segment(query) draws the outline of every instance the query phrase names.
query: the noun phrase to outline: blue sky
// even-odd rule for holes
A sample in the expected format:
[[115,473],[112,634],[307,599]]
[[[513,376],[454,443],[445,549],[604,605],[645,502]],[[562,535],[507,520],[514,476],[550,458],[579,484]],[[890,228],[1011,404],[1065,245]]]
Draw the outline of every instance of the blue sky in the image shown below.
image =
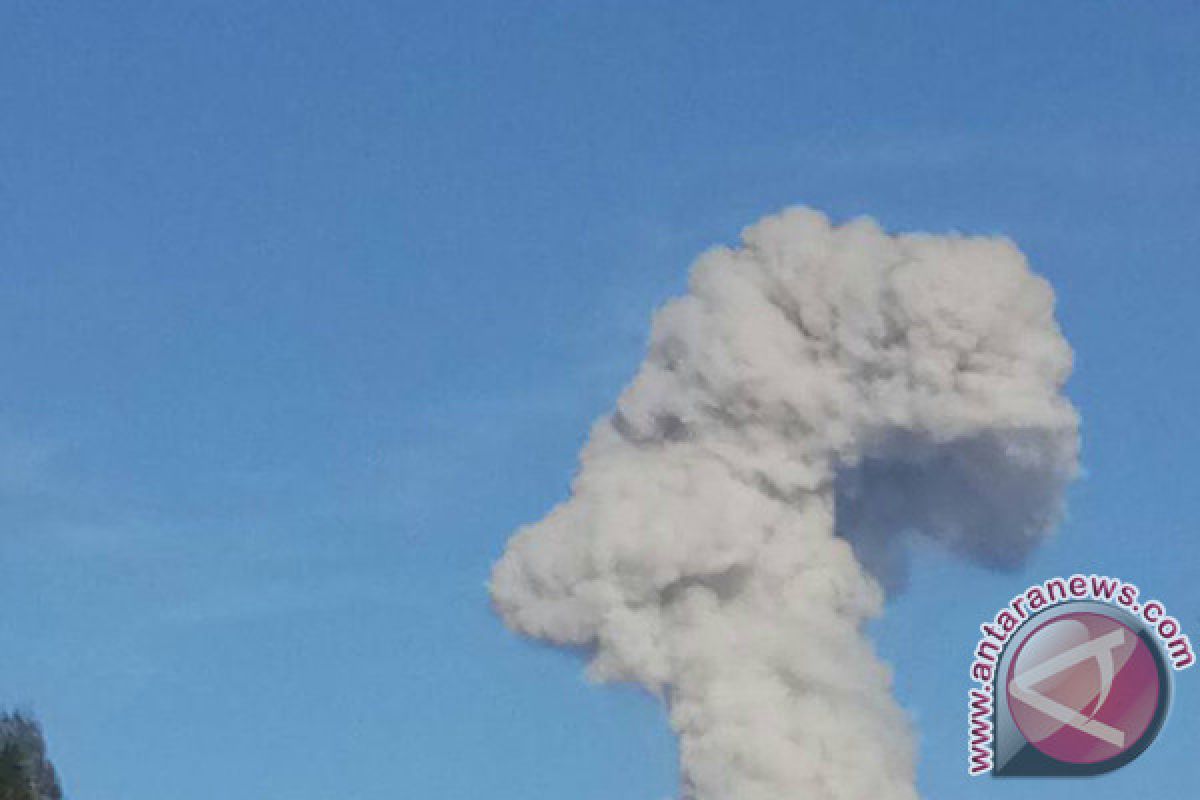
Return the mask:
[[787,204],[813,204],[840,218],[870,213],[890,228],[1007,233],[1058,288],[1062,324],[1078,355],[1069,392],[1083,413],[1086,477],[1072,490],[1069,522],[1019,575],[991,575],[922,549],[911,584],[876,632],[921,732],[920,786],[929,798],[1185,796],[1196,782],[1200,679],[1184,672],[1164,735],[1135,765],[1096,781],[999,783],[965,778],[965,688],[976,625],[1030,581],[1080,570],[1122,575],[1162,598],[1193,633],[1200,631],[1196,396],[1200,228],[1200,13],[1191,3],[1056,2],[483,3],[13,2],[0,5],[0,595],[0,700],[33,708],[43,717],[70,793],[91,800],[446,797],[663,800],[675,790],[674,745],[656,703],[631,689],[588,689],[575,657],[515,639],[489,613],[483,584],[510,531],[562,499],[589,421],[606,411],[638,362],[651,309],[681,289],[692,257]]

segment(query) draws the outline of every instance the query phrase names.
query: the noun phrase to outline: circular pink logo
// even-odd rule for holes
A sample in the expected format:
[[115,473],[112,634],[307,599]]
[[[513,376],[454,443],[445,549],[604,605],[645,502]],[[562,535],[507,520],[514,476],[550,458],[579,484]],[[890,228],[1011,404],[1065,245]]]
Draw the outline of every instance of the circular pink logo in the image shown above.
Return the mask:
[[1161,686],[1157,662],[1149,647],[1135,631],[1118,620],[1102,614],[1082,611],[1057,616],[1035,629],[1021,644],[1009,667],[1005,684],[1013,722],[1031,745],[1052,759],[1069,764],[1094,764],[1117,757],[1138,745],[1156,717],[1165,687]]

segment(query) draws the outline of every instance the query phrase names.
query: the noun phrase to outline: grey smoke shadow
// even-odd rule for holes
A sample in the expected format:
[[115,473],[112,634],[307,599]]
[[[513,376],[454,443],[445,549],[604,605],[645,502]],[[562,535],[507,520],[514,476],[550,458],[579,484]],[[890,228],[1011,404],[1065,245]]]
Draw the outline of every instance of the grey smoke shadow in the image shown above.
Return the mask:
[[993,570],[1013,570],[1020,567],[1061,517],[1063,492],[1074,474],[1073,447],[1064,445],[1062,432],[1039,429],[1001,429],[939,443],[912,431],[891,431],[881,436],[858,463],[840,468],[835,481],[836,531],[851,544],[858,559],[889,594],[906,589],[910,571],[910,540],[915,537],[927,537],[959,557]]

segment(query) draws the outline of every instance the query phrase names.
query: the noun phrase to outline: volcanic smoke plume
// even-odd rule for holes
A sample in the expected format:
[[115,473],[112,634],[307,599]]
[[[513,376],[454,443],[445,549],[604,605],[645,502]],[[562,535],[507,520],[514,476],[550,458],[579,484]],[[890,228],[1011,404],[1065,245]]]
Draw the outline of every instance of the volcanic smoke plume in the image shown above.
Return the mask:
[[985,566],[1014,566],[1046,535],[1060,514],[1063,490],[1077,470],[1078,416],[1061,392],[1073,357],[1054,319],[1054,292],[1005,238],[887,234],[869,219],[834,227],[822,213],[794,208],[746,229],[740,249],[714,248],[693,265],[688,292],[656,313],[647,357],[610,416],[594,425],[569,499],[512,538],[492,577],[492,599],[507,625],[524,634],[589,651],[595,680],[637,682],[664,699],[680,741],[683,796],[697,800],[895,800],[916,798],[914,733],[890,691],[891,675],[863,634],[864,621],[880,614],[886,591],[904,582],[902,537],[917,533]]

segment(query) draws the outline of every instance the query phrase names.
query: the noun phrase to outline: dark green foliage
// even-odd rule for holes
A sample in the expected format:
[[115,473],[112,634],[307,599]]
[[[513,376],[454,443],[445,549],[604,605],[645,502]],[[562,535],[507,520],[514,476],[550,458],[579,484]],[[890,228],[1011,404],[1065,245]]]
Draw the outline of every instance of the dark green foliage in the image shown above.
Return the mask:
[[62,800],[62,793],[55,770],[47,757],[44,737],[39,724],[29,716],[17,713],[0,713],[0,800]]
[[32,783],[24,766],[20,750],[15,744],[7,744],[0,752],[0,800],[37,800]]

